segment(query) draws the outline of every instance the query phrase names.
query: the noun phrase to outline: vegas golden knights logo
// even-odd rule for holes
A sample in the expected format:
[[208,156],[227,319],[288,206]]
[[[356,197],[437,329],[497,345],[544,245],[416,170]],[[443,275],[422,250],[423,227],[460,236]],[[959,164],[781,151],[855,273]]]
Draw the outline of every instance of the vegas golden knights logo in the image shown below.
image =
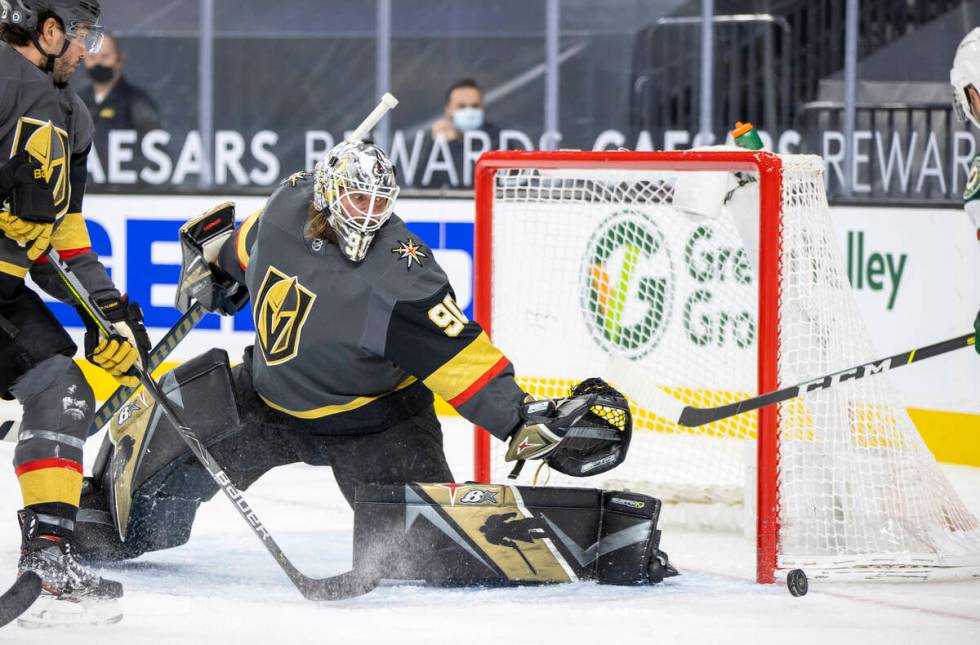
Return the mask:
[[71,188],[69,179],[70,153],[67,132],[55,126],[49,121],[42,121],[22,116],[18,122],[11,157],[23,150],[33,159],[40,163],[44,178],[52,189],[56,214],[60,218],[69,209]]
[[286,275],[271,265],[266,273],[256,298],[254,307],[255,325],[260,347],[268,365],[284,363],[296,356],[303,325],[306,321],[316,295],[301,285],[296,278]]

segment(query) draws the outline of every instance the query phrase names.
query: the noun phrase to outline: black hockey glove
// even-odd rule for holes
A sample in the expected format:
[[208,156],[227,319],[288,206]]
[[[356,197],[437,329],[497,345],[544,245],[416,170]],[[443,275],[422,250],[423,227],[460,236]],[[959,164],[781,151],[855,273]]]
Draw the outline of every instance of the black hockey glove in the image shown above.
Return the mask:
[[28,252],[28,259],[35,260],[48,248],[56,216],[53,194],[43,171],[41,164],[22,151],[0,166],[0,201],[7,204],[0,213],[0,230],[7,237],[24,246],[30,245]]
[[632,421],[627,401],[623,395],[599,378],[593,378],[582,382],[573,389],[569,398],[559,400],[525,401],[520,410],[521,417],[524,422],[511,437],[506,460],[519,462],[530,459],[541,459],[558,472],[577,477],[596,475],[614,468],[625,459],[632,435]]
[[131,370],[134,364],[147,365],[147,358],[151,345],[143,321],[142,311],[137,303],[129,301],[126,296],[99,300],[97,304],[115,328],[116,333],[122,339],[107,339],[85,311],[80,310],[79,314],[86,325],[85,344],[85,355],[91,362],[107,371],[122,385],[133,387],[139,384],[139,380]]

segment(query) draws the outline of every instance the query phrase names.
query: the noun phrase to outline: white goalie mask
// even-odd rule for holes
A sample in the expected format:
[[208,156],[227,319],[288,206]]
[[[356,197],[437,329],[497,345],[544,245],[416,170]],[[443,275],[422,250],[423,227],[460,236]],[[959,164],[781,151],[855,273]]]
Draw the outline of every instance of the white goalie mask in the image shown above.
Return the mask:
[[956,51],[950,74],[950,80],[953,90],[953,102],[958,118],[962,121],[969,119],[976,127],[980,128],[980,115],[975,114],[966,90],[971,84],[980,92],[980,26],[969,32],[960,43]]
[[376,233],[391,216],[399,190],[395,177],[394,167],[385,152],[373,144],[360,141],[352,142],[344,141],[331,149],[314,168],[314,207],[327,215],[327,220],[337,236],[340,250],[350,261],[359,262],[363,260]]

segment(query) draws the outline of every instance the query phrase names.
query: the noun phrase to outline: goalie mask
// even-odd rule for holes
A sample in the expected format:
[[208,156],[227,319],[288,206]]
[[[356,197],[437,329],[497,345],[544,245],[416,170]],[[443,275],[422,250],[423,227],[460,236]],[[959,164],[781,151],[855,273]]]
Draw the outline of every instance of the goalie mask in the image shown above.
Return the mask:
[[359,262],[363,260],[376,233],[390,217],[399,191],[392,163],[383,150],[371,143],[344,141],[330,150],[322,161],[316,164],[314,172],[314,207],[326,215],[329,224],[337,236],[340,250],[350,261]]
[[[625,460],[632,436],[632,420],[628,402],[622,394],[599,378],[589,378],[572,389],[570,397],[559,402],[555,411],[546,413],[550,418],[544,421],[554,433],[562,437],[556,447],[542,458],[553,469],[568,476],[585,477],[601,474],[619,465]],[[536,419],[526,418],[527,423],[534,423]]]
[[953,91],[953,104],[960,122],[969,120],[980,129],[980,115],[975,113],[967,90],[971,85],[980,92],[980,26],[969,32],[959,45],[954,57],[953,65],[950,71],[950,80]]

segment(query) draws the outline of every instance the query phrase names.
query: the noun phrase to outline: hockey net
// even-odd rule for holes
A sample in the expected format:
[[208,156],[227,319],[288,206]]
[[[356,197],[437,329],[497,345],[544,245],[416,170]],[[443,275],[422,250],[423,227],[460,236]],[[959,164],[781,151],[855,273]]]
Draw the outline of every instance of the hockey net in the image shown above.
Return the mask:
[[[980,529],[941,471],[883,374],[843,384],[772,407],[696,428],[684,428],[660,418],[644,393],[655,387],[689,405],[710,408],[876,359],[856,306],[832,229],[824,189],[822,160],[817,157],[719,151],[676,153],[586,152],[484,154],[477,168],[476,316],[515,365],[521,386],[535,397],[563,397],[577,381],[593,376],[604,377],[629,396],[634,414],[634,436],[627,461],[600,477],[575,479],[552,473],[538,478],[553,485],[622,487],[649,493],[665,501],[662,524],[682,523],[700,528],[750,528],[758,542],[757,580],[769,583],[778,572],[803,567],[810,576],[878,580],[973,576],[980,564]],[[506,446],[476,431],[476,480],[504,482],[511,465],[503,461]],[[693,215],[678,201],[682,186],[686,201],[716,194],[719,176],[728,182],[715,213]],[[535,474],[532,461],[519,480],[527,484]]]

